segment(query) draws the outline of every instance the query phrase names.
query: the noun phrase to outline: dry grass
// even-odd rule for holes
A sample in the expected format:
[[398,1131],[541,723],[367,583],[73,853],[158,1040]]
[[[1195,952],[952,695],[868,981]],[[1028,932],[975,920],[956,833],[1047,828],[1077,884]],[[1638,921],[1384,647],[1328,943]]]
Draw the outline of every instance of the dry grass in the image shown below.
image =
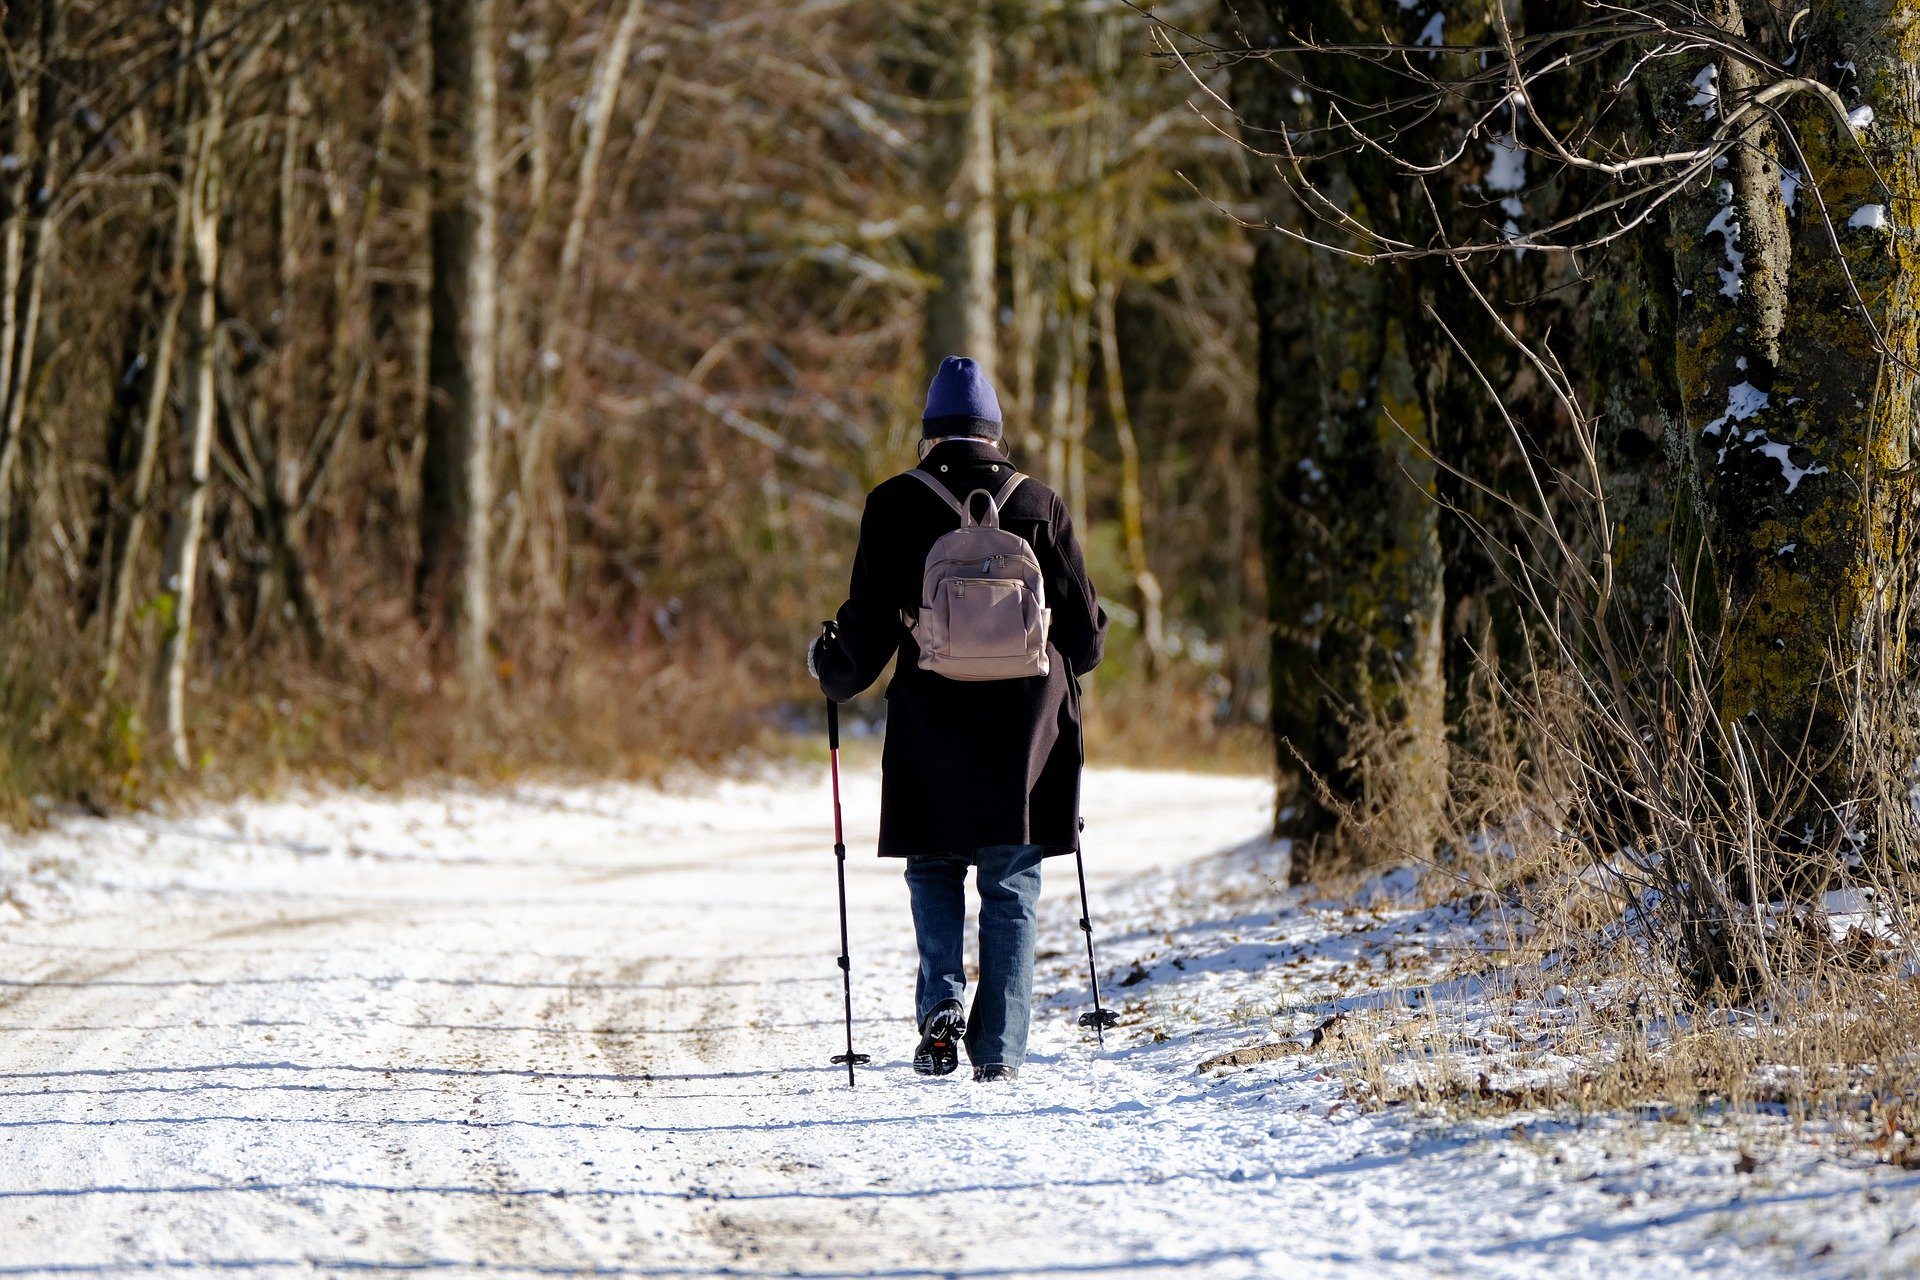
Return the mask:
[[[97,667],[87,636],[65,632],[57,621],[0,628],[0,825],[28,826],[70,806],[101,813],[179,800],[277,792],[308,781],[387,789],[409,782],[460,778],[492,783],[536,777],[656,778],[672,767],[712,768],[748,756],[824,761],[824,731],[791,732],[793,712],[819,721],[817,692],[792,661],[774,662],[722,635],[685,626],[672,642],[632,643],[627,632],[574,628],[560,647],[551,642],[499,659],[497,694],[478,709],[435,665],[433,651],[408,624],[350,637],[326,661],[309,661],[291,646],[254,650],[242,661],[196,662],[191,685],[193,767],[175,768],[148,720],[134,661],[113,698],[97,696]],[[1201,675],[1178,667],[1153,686],[1127,675],[1087,694],[1089,760],[1100,765],[1262,772],[1271,767],[1265,736],[1257,727],[1219,725]],[[844,742],[849,761],[877,764],[879,743],[849,731]],[[865,705],[847,713],[848,721],[877,711]]]
[[[1683,830],[1694,842],[1682,875],[1716,874],[1700,850],[1715,841],[1741,855],[1717,870],[1808,858],[1806,849],[1740,848],[1761,824],[1742,819],[1737,806],[1702,809],[1692,829],[1669,828],[1665,844],[1616,845],[1622,797],[1592,791],[1595,774],[1567,751],[1587,710],[1562,686],[1542,681],[1541,693],[1477,707],[1472,749],[1455,749],[1449,828],[1426,869],[1428,899],[1470,919],[1473,944],[1450,953],[1450,963],[1381,989],[1379,1000],[1329,1026],[1321,1049],[1343,1063],[1360,1094],[1382,1105],[1405,1103],[1472,1113],[1566,1109],[1685,1117],[1708,1111],[1765,1111],[1799,1122],[1818,1118],[1896,1163],[1920,1163],[1920,990],[1914,942],[1920,893],[1899,856],[1870,867],[1857,858],[1828,869],[1829,882],[1871,895],[1838,905],[1868,907],[1864,913],[1833,912],[1819,895],[1788,896],[1786,880],[1774,882],[1739,945],[1764,949],[1764,962],[1732,969],[1742,981],[1721,981],[1689,949],[1700,921],[1726,909],[1727,883],[1695,885],[1676,878],[1669,852]],[[1650,812],[1662,797],[1625,797]],[[1695,913],[1691,935],[1680,913]]]
[[[1453,729],[1439,838],[1408,838],[1387,804],[1352,812],[1363,860],[1426,862],[1435,898],[1474,904],[1477,942],[1419,994],[1347,1020],[1329,1042],[1349,1056],[1358,1084],[1378,1099],[1454,1105],[1775,1109],[1797,1119],[1816,1115],[1857,1129],[1903,1160],[1920,1112],[1920,819],[1916,813],[1920,715],[1904,672],[1909,621],[1899,609],[1870,610],[1832,644],[1802,730],[1791,733],[1721,705],[1730,622],[1710,562],[1675,556],[1658,607],[1627,608],[1611,598],[1612,569],[1596,552],[1611,521],[1599,474],[1540,478],[1539,490],[1563,493],[1567,505],[1519,512],[1532,544],[1521,550],[1486,544],[1523,616],[1518,653],[1482,663],[1470,712]],[[1575,423],[1593,457],[1592,422]]]
[[260,653],[216,670],[198,669],[191,685],[193,767],[173,766],[135,698],[95,696],[92,666],[73,660],[87,651],[74,637],[52,642],[0,636],[0,822],[29,826],[65,805],[106,812],[181,799],[274,793],[303,780],[388,789],[409,781],[462,778],[496,782],[532,776],[656,777],[674,765],[711,766],[773,739],[754,682],[742,680],[723,641],[693,636],[674,646],[639,649],[585,642],[543,668],[502,658],[496,696],[476,708],[455,683],[434,673],[424,649],[407,636],[365,643],[327,663],[308,662],[291,652]]
[[1444,995],[1349,1016],[1329,1031],[1325,1047],[1342,1061],[1361,1096],[1382,1105],[1408,1103],[1470,1115],[1548,1109],[1684,1117],[1714,1112],[1767,1112],[1799,1123],[1820,1119],[1904,1162],[1920,1152],[1920,1078],[1915,1055],[1920,1002],[1908,981],[1847,981],[1759,1007],[1676,1009],[1662,994],[1572,971],[1550,975],[1576,982],[1499,988],[1469,1009]]
[[1207,692],[1202,675],[1178,665],[1153,684],[1132,676],[1105,686],[1088,684],[1082,704],[1088,761],[1099,766],[1176,769],[1219,773],[1266,774],[1274,767],[1271,738],[1262,725],[1221,721],[1215,697]]

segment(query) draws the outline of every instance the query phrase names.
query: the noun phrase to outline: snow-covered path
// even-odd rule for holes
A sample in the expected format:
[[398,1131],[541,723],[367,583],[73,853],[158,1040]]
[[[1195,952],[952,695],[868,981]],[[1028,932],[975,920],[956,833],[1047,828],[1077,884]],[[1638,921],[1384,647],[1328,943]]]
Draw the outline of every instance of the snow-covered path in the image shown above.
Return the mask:
[[[899,864],[850,858],[860,1044],[876,1061],[854,1092],[826,1062],[840,1034],[832,864],[819,779],[728,785],[683,797],[619,788],[433,802],[332,799],[322,814],[297,804],[234,808],[219,821],[102,823],[75,855],[105,858],[107,882],[65,923],[0,929],[0,1272],[121,1272],[161,1263],[274,1274],[321,1269],[669,1274],[947,1271],[980,1257],[1036,1267],[1185,1266],[1243,1256],[1193,1211],[1212,1199],[1211,1153],[1171,1134],[1143,1147],[1130,1121],[1148,1105],[1118,1081],[1103,1085],[1069,1034],[1044,1034],[1032,1086],[989,1092],[956,1080],[929,1086],[906,1070],[908,962]],[[1261,826],[1264,788],[1246,780],[1134,777],[1095,783],[1121,837],[1096,864],[1096,879],[1216,848]],[[847,796],[853,848],[868,849],[878,787],[858,777]],[[1157,1206],[1138,1184],[1170,1177],[1178,1191]],[[1052,895],[1072,884],[1053,863]]]
[[[1666,1218],[1634,1205],[1652,1174],[1576,1186],[1567,1156],[1607,1171],[1592,1145],[1487,1144],[1340,1106],[1339,1088],[1310,1059],[1215,1082],[1195,1075],[1197,1032],[1158,1044],[1140,1020],[1196,1001],[1221,1048],[1266,1034],[1231,1018],[1237,1001],[1272,1008],[1275,976],[1256,965],[1215,964],[1156,995],[1158,977],[1133,991],[1135,1023],[1098,1057],[1077,1030],[1071,864],[1052,862],[1041,950],[1049,989],[1027,1078],[1013,1088],[918,1080],[907,1068],[911,958],[899,869],[859,851],[850,863],[859,1048],[875,1058],[854,1091],[826,1061],[841,1036],[833,889],[820,776],[659,792],[638,786],[237,806],[195,819],[80,822],[31,846],[53,884],[63,856],[83,861],[83,892],[65,916],[0,925],[0,1275],[362,1274],[890,1277],[1608,1275],[1767,1274],[1779,1220],[1850,1206],[1841,1190],[1799,1183],[1737,1219],[1713,1187]],[[1116,915],[1108,959],[1116,965],[1201,922],[1159,917],[1184,900],[1178,872],[1143,883],[1141,869],[1187,863],[1259,832],[1270,794],[1256,781],[1167,774],[1092,774],[1088,793],[1090,870]],[[1308,918],[1261,878],[1277,869],[1251,854],[1235,864],[1265,914],[1226,923],[1271,951]],[[878,786],[864,775],[849,786],[850,843],[867,850]]]

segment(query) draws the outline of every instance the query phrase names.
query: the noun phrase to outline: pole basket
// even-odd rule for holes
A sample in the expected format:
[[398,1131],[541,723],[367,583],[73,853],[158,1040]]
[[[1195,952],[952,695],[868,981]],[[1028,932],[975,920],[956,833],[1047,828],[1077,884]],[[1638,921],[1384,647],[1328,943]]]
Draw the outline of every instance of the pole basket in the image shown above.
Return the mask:
[[833,1065],[853,1065],[857,1066],[868,1065],[871,1061],[870,1055],[857,1053],[849,1053],[834,1056],[831,1060]]
[[1078,1025],[1099,1031],[1116,1026],[1119,1020],[1118,1015],[1111,1010],[1103,1009],[1086,1011],[1078,1018]]

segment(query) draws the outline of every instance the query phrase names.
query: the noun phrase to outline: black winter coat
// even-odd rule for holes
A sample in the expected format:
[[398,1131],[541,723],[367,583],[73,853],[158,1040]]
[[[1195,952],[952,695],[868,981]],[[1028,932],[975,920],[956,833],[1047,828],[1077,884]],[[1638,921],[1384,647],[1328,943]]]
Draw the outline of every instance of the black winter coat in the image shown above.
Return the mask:
[[[1009,680],[959,682],[918,668],[918,648],[901,614],[917,612],[926,557],[937,538],[959,526],[958,516],[918,480],[902,474],[879,485],[868,497],[847,601],[838,612],[838,644],[821,641],[814,659],[825,695],[846,702],[870,686],[893,659],[884,750],[879,852],[884,857],[969,851],[996,844],[1038,844],[1050,855],[1077,848],[1080,773],[1084,758],[1077,680],[1100,662],[1107,627],[1062,498],[1030,476],[1013,492],[1002,514],[1002,526],[1024,537],[1037,553],[1051,615],[1049,676]],[[978,488],[998,492],[1013,467],[992,443],[956,440],[939,443],[920,465],[962,499]]]

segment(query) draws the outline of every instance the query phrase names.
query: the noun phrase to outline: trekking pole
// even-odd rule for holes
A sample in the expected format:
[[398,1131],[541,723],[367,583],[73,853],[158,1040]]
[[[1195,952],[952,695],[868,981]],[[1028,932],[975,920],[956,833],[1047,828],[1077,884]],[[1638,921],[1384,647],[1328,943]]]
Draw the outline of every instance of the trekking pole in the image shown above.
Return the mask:
[[[826,701],[831,768],[836,862],[838,890],[841,949],[837,962],[842,973],[846,1036],[846,1052],[831,1059],[832,1063],[846,1065],[849,1087],[855,1086],[855,1066],[870,1063],[869,1055],[855,1053],[853,1045],[848,914],[845,879],[846,851],[844,840],[840,791],[838,704],[829,697]],[[823,624],[824,638],[835,636],[835,624],[828,622]]]
[[1082,912],[1078,923],[1086,938],[1090,985],[1095,1009],[1082,1014],[1078,1020],[1078,1025],[1095,1029],[1100,1046],[1104,1049],[1104,1030],[1117,1024],[1118,1016],[1102,1006],[1098,981],[1093,932],[1083,858],[1078,838],[1076,838],[1075,853]]

